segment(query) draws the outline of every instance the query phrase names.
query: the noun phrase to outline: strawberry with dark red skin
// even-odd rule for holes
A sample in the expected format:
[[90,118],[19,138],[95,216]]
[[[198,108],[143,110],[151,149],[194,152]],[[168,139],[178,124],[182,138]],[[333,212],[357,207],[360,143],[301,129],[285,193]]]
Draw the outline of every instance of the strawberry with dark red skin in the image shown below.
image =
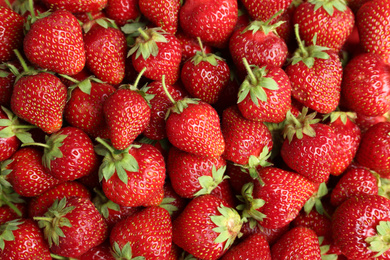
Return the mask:
[[365,195],[363,196],[353,196],[344,201],[336,210],[332,216],[332,228],[333,238],[336,244],[344,255],[349,259],[370,259],[378,257],[378,259],[388,259],[390,254],[388,240],[386,239],[389,235],[390,207],[390,200],[379,195]]
[[309,0],[299,5],[294,12],[293,23],[298,25],[300,29],[300,36],[308,45],[313,44],[313,39],[317,33],[317,44],[332,49],[337,52],[341,50],[341,48],[353,30],[355,19],[354,15],[350,8],[346,5],[345,1],[339,0]]
[[242,240],[250,236],[255,234],[259,234],[263,235],[270,246],[271,246],[285,233],[289,230],[289,225],[285,226],[281,228],[269,229],[271,228],[265,228],[258,224],[252,227],[251,226],[250,222],[244,222],[242,227],[240,231],[243,235],[239,238],[242,239]]
[[[81,71],[85,65],[86,56],[85,55],[84,45],[81,27],[76,18],[71,12],[63,10],[58,10],[45,17],[37,20],[32,24],[30,29],[24,39],[23,47],[24,53],[29,61],[35,65],[48,70],[59,73],[69,75],[74,75]],[[72,56],[68,54],[72,52]]]
[[37,221],[39,226],[43,231],[45,238],[48,242],[51,251],[52,253],[67,257],[79,257],[91,248],[100,244],[107,238],[107,227],[102,217],[90,199],[77,197],[71,197],[69,198],[64,198],[60,200],[56,200],[43,217],[34,217],[34,220]]
[[203,46],[202,50],[199,44],[199,43],[196,38],[193,38],[187,35],[179,28],[175,35],[177,39],[180,43],[182,51],[182,62],[184,62],[195,55],[198,51],[203,51],[207,54],[212,52],[212,48],[209,46]]
[[109,238],[111,246],[114,250],[117,256],[124,255],[127,250],[130,250],[131,256],[136,258],[142,256],[146,259],[167,259],[172,245],[172,223],[168,211],[160,207],[154,207],[147,207],[117,223],[114,227]]
[[229,249],[222,257],[221,260],[247,259],[256,258],[254,259],[272,260],[271,256],[270,247],[265,237],[261,234],[254,234],[243,240]]
[[373,0],[346,0],[347,4],[356,16],[358,10],[359,10],[361,6],[367,2],[368,2]]
[[380,122],[384,122],[388,121],[388,115],[384,114],[385,115],[373,116],[366,116],[359,113],[357,113],[357,118],[356,116],[355,122],[358,126],[360,129],[362,134],[363,134],[372,126]]
[[246,68],[248,73],[241,85],[238,94],[238,107],[242,115],[248,120],[275,123],[280,123],[285,119],[287,111],[291,110],[291,86],[290,81],[286,73],[281,68],[268,66],[260,67],[248,64],[246,58],[244,58],[243,63]]
[[165,182],[163,187],[164,191],[164,196],[163,203],[159,206],[167,209],[171,216],[172,221],[177,217],[179,216],[182,211],[183,211],[189,200],[182,197],[176,193],[172,186],[171,182],[168,178]]
[[[230,70],[226,61],[217,55],[211,53],[207,54],[204,51],[196,53],[193,57],[185,62],[184,63],[181,70],[181,81],[186,89],[192,97],[201,99],[201,100],[210,104],[216,103],[229,82],[230,76]],[[203,50],[203,46],[201,42],[198,42],[202,50]],[[197,39],[200,41],[200,38]]]
[[86,67],[98,78],[108,84],[116,85],[121,83],[123,81],[125,74],[125,63],[127,47],[126,39],[124,33],[119,29],[115,23],[103,18],[96,21],[97,23],[84,34],[83,39],[85,48],[86,60]]
[[107,5],[104,9],[104,11],[108,18],[114,20],[117,25],[121,26],[125,25],[128,20],[135,20],[139,15],[140,17],[140,12],[137,5],[138,1],[139,0],[108,0]]
[[270,23],[271,18],[266,21],[253,21],[246,27],[240,28],[233,33],[229,40],[229,50],[238,72],[238,75],[243,76],[247,74],[247,70],[242,59],[246,58],[248,64],[254,65],[261,67],[268,65],[272,67],[282,67],[284,64],[287,58],[288,51],[286,43],[276,34],[275,30],[280,24],[280,22],[272,25]]
[[0,38],[0,63],[4,62],[9,61],[15,57],[14,49],[18,49],[22,47],[24,34],[23,29],[25,19],[19,14],[11,9],[7,7],[0,6],[0,27],[2,28],[2,32]]
[[[343,105],[347,108],[359,114],[367,116],[381,116],[390,110],[390,85],[389,81],[390,77],[389,65],[386,64],[378,54],[370,53],[365,53],[357,56],[350,60],[343,70],[343,80],[341,90]],[[359,74],[359,78],[355,76]]]
[[383,178],[389,178],[390,174],[390,162],[388,159],[390,155],[390,122],[381,122],[374,125],[368,129],[362,137],[360,144],[355,157],[355,161],[360,165],[368,168],[374,171],[379,174]]
[[223,200],[212,195],[202,195],[191,200],[182,213],[173,221],[173,234],[172,241],[187,252],[198,258],[214,260],[220,258],[230,247],[233,243],[240,230],[242,225],[242,221],[239,214],[232,208],[226,207]]
[[45,0],[41,1],[50,9],[55,10],[61,9],[62,10],[66,10],[72,13],[82,13],[91,12],[91,13],[99,11],[105,8],[107,4],[107,0],[83,0],[76,2],[75,2],[71,0]]
[[[13,86],[16,78],[16,75],[10,71],[10,67],[5,64],[0,64],[0,105],[3,106],[9,107],[10,106],[10,102],[13,90]],[[18,63],[14,61],[10,62],[7,63],[10,64],[18,66]]]
[[388,0],[371,0],[373,1],[368,1],[360,7],[356,15],[356,22],[358,29],[359,33],[360,43],[365,51],[371,53],[375,53],[383,59],[385,63],[390,64],[390,50],[389,52],[390,41],[389,24],[384,21],[390,16],[390,8]]
[[175,34],[177,30],[178,26],[179,18],[179,13],[181,6],[180,0],[161,0],[157,2],[153,0],[139,0],[138,4],[140,12],[154,25],[171,34]]
[[319,243],[318,238],[314,231],[308,228],[304,227],[295,227],[283,235],[271,248],[272,259],[275,260],[290,259],[295,258],[300,259],[321,260],[321,252]]
[[280,151],[282,159],[290,168],[314,182],[320,183],[325,182],[329,178],[334,158],[335,143],[337,139],[336,133],[334,131],[331,127],[325,124],[319,123],[319,119],[315,119],[316,112],[307,115],[308,109],[305,107],[299,116],[295,118],[289,111],[287,117],[287,122],[283,131],[284,140]]
[[144,76],[149,79],[154,80],[162,80],[162,76],[165,75],[167,84],[174,84],[179,79],[180,75],[181,51],[180,43],[174,35],[166,33],[159,28],[151,28],[144,30],[140,28],[138,30],[140,34],[136,39],[134,45],[130,50],[127,56],[131,55],[132,63],[136,71],[140,73],[145,68]]
[[115,258],[113,254],[112,253],[112,249],[109,244],[108,242],[105,242],[92,248],[78,258],[80,260],[115,260]]
[[179,24],[185,33],[194,38],[200,37],[201,41],[205,44],[215,47],[222,48],[227,46],[229,38],[234,29],[238,15],[238,8],[237,1],[233,0],[208,0],[204,1],[190,0],[185,2],[183,6],[180,8],[179,19]]
[[282,11],[278,16],[274,18],[275,20],[279,17],[284,13],[285,13],[287,9],[293,1],[294,0],[279,0],[275,1],[269,0],[243,0],[242,2],[252,20],[265,21],[271,18],[275,14],[280,11]]
[[[163,186],[166,175],[165,172],[165,164],[164,159],[160,151],[152,145],[148,144],[134,144],[121,151],[116,150],[103,140],[99,138],[96,139],[101,143],[95,149],[100,156],[105,156],[99,170],[99,177],[102,182],[103,191],[107,198],[121,206],[135,207],[142,206],[148,206],[154,202],[159,205],[164,196],[163,191]],[[160,201],[155,201],[157,196],[162,196]]]
[[298,47],[295,51],[291,59],[291,63],[287,66],[285,70],[291,82],[292,96],[305,106],[310,108],[320,113],[329,113],[335,110],[340,100],[340,96],[342,77],[342,65],[337,52],[333,51],[326,47],[318,45],[316,39],[313,40],[312,45],[305,45],[299,36],[298,31],[302,29],[295,25],[295,32],[298,43]]
[[39,228],[36,222],[30,219],[21,218],[23,219],[18,219],[12,220],[0,226],[0,239],[1,243],[0,250],[0,255],[1,259],[16,259],[20,260],[37,259],[48,260],[52,259],[50,253],[48,245],[44,239],[42,232]]
[[23,202],[19,203],[15,203],[14,206],[20,211],[21,215],[20,217],[17,212],[12,208],[5,204],[3,206],[3,198],[0,202],[0,225],[1,225],[9,221],[17,219],[23,217],[21,218],[26,218],[27,216],[26,211],[27,213],[27,205]]

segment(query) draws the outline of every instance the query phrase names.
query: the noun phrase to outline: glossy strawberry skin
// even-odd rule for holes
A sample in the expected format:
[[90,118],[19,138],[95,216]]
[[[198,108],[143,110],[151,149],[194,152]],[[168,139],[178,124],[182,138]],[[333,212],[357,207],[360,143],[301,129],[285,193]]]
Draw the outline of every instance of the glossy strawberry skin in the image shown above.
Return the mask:
[[101,10],[106,7],[107,3],[107,0],[84,0],[76,2],[75,2],[71,0],[43,0],[43,3],[49,8],[55,10],[59,9],[68,11],[74,13],[96,12]]
[[138,5],[137,7],[138,0],[108,0],[106,8],[104,10],[108,18],[113,19],[118,26],[122,26],[126,24],[126,21],[130,20],[134,20],[140,15],[140,11],[138,9]]
[[50,253],[49,247],[47,243],[44,239],[42,232],[36,223],[36,222],[31,219],[19,219],[23,224],[18,225],[18,229],[13,231],[14,239],[10,241],[4,240],[5,245],[4,250],[0,250],[0,255],[1,259],[15,259],[22,260],[35,259],[48,260],[52,259]]
[[73,75],[81,71],[85,64],[85,60],[84,46],[81,28],[75,16],[68,11],[61,10],[57,10],[47,17],[37,20],[25,36],[23,46],[24,52],[28,60],[39,67],[63,74]]
[[363,136],[355,158],[356,162],[361,165],[370,169],[378,173],[381,177],[385,178],[389,178],[390,174],[390,162],[388,159],[390,155],[390,122],[381,122],[374,125],[368,129]]
[[0,62],[5,62],[10,60],[15,57],[13,50],[18,49],[22,46],[23,42],[23,30],[24,18],[20,15],[11,9],[6,7],[0,6],[0,19],[1,17],[0,27],[2,28],[2,32],[0,38]]
[[27,205],[24,203],[14,203],[14,204],[19,211],[20,211],[22,215],[20,216],[12,209],[7,205],[4,205],[0,206],[0,225],[1,225],[9,221],[21,218],[26,218],[27,216]]
[[[175,35],[178,40],[180,43],[182,51],[182,62],[184,62],[195,55],[197,51],[201,51],[201,49],[197,40],[185,34],[181,28],[179,28]],[[203,49],[206,54],[212,52],[212,48],[209,46],[203,46]]]
[[172,223],[168,211],[160,207],[148,207],[141,210],[141,211],[126,218],[117,223],[114,227],[109,238],[111,246],[116,242],[121,249],[125,244],[129,242],[132,249],[133,257],[139,256],[143,256],[147,259],[167,259],[169,253],[172,245]]
[[109,244],[105,242],[92,248],[78,258],[80,260],[115,260],[115,258],[112,253],[112,250]]
[[179,12],[181,5],[179,0],[161,0],[157,2],[153,0],[139,0],[138,4],[140,11],[148,20],[152,22],[155,26],[160,27],[165,31],[172,34],[175,34],[178,28]]
[[62,126],[63,121],[62,117],[66,102],[67,90],[64,84],[55,76],[46,72],[42,72],[37,74],[23,77],[15,83],[13,93],[11,99],[11,109],[18,117],[40,128],[48,134],[58,131]]
[[256,257],[256,259],[271,260],[271,254],[269,245],[265,237],[261,234],[254,234],[239,243],[228,250],[228,252],[222,256],[221,260],[247,259],[251,258]]

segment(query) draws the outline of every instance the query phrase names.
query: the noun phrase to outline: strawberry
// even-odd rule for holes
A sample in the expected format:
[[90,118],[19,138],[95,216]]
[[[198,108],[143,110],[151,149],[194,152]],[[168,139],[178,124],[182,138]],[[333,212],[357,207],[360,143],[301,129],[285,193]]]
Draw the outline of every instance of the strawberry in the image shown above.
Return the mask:
[[[0,202],[0,225],[4,224],[9,221],[17,219],[22,217],[22,218],[26,217],[27,207],[24,202],[17,203],[16,202],[12,208],[6,204],[2,205],[4,203],[2,198],[2,200]],[[15,211],[15,207],[18,211],[18,212]],[[19,216],[19,212],[20,214],[22,216]],[[18,193],[17,196],[19,196]]]
[[11,158],[13,161],[11,165],[10,164],[8,168],[12,170],[8,177],[9,180],[12,185],[13,189],[19,194],[26,197],[34,197],[39,195],[58,184],[62,181],[52,176],[48,170],[43,166],[42,161],[42,157],[43,155],[41,151],[35,148],[29,147],[25,147],[19,149]]
[[152,145],[148,144],[134,144],[121,151],[116,150],[103,140],[99,138],[97,138],[101,145],[95,148],[98,154],[104,156],[104,158],[99,170],[99,177],[102,182],[103,191],[107,198],[120,205],[132,207],[145,206],[159,194],[161,195],[161,201],[163,197],[163,186],[165,178],[165,163],[160,151]]
[[170,180],[168,178],[165,182],[163,187],[164,191],[164,197],[163,201],[160,205],[160,207],[164,207],[168,211],[171,216],[172,221],[173,220],[180,215],[180,214],[184,209],[188,202],[188,199],[186,199],[178,195],[173,188]]
[[70,197],[55,201],[45,214],[44,217],[34,217],[34,221],[38,221],[39,226],[43,231],[45,238],[48,242],[51,252],[67,257],[77,257],[85,253],[91,248],[100,244],[104,241],[107,235],[107,227],[102,217],[90,200],[86,198],[74,197]]
[[374,171],[379,174],[383,178],[389,178],[390,174],[390,162],[388,159],[390,155],[390,122],[381,122],[374,125],[368,129],[362,137],[360,144],[355,157],[356,162],[360,165],[368,168]]
[[130,259],[137,259],[143,256],[143,259],[167,259],[172,245],[172,224],[168,211],[160,207],[146,207],[140,211],[122,220],[115,225],[110,236],[110,243],[114,250],[116,256],[130,254]]
[[203,46],[203,50],[199,45],[199,41],[198,43],[197,39],[191,37],[187,35],[179,28],[175,35],[177,39],[180,43],[182,51],[182,62],[184,62],[195,55],[198,51],[202,51],[207,54],[212,52],[212,48],[209,46]]
[[69,75],[73,75],[81,71],[85,64],[85,55],[84,46],[81,28],[76,18],[71,12],[63,10],[58,10],[45,17],[37,20],[32,24],[24,39],[23,46],[24,53],[29,61],[39,67],[63,74]]
[[50,253],[49,248],[45,240],[44,240],[42,232],[34,221],[30,219],[15,219],[4,224],[0,226],[0,255],[1,259],[16,259],[20,260],[37,259],[48,260],[52,259]]
[[13,90],[13,86],[16,78],[15,74],[11,72],[9,64],[12,63],[12,65],[14,65],[19,66],[17,65],[18,63],[13,61],[12,62],[8,62],[8,66],[7,67],[7,63],[3,64],[0,64],[0,105],[3,106],[9,107],[10,106],[10,102]]
[[289,225],[285,226],[281,228],[272,229],[263,227],[259,224],[256,225],[252,227],[251,226],[250,222],[244,222],[240,231],[242,234],[241,238],[240,236],[241,241],[252,235],[259,234],[263,235],[266,240],[271,247],[284,233],[286,233],[289,229]]
[[356,125],[357,124],[360,129],[362,134],[363,134],[372,126],[380,122],[384,122],[388,121],[388,115],[385,113],[384,115],[374,116],[366,116],[359,113],[358,112],[355,121]]
[[272,260],[292,259],[294,258],[298,259],[321,260],[321,253],[318,238],[314,231],[308,228],[304,227],[295,227],[290,230],[281,237],[271,248]]
[[246,27],[241,28],[235,31],[230,38],[229,43],[229,50],[239,75],[241,77],[247,74],[247,69],[244,64],[243,57],[247,60],[248,64],[254,65],[261,67],[268,65],[274,67],[282,67],[286,60],[288,51],[286,43],[275,33],[275,29],[282,23],[279,22],[270,26],[270,19],[264,22],[262,21],[253,21]]
[[140,12],[138,9],[138,5],[137,7],[138,0],[108,0],[107,5],[104,9],[104,11],[108,18],[114,20],[117,25],[121,26],[125,25],[128,20],[134,20],[138,17],[140,16]]
[[248,74],[240,87],[238,94],[238,107],[244,117],[249,120],[276,123],[280,123],[285,119],[287,111],[291,110],[291,86],[290,81],[286,73],[281,68],[275,67],[265,66],[261,68],[255,65],[249,65],[247,60],[243,57],[243,62]]
[[223,200],[212,195],[203,195],[193,199],[189,202],[184,210],[173,222],[172,241],[187,252],[198,258],[214,260],[219,258],[230,248],[239,232],[242,225],[242,221],[238,213],[232,208],[226,207]]
[[[390,76],[389,67],[378,54],[370,53],[365,53],[357,56],[350,60],[343,70],[343,80],[341,90],[343,105],[349,109],[365,116],[380,116],[390,110],[390,91],[389,80]],[[355,76],[359,74],[359,78]]]
[[181,3],[180,0],[161,0],[157,2],[153,0],[139,0],[138,4],[141,13],[152,23],[156,26],[169,33],[174,34],[176,33],[178,27],[179,15],[179,11],[181,7]]
[[62,10],[66,10],[72,13],[76,13],[95,12],[99,11],[106,7],[107,3],[107,0],[83,0],[76,2],[75,2],[71,0],[44,0],[42,1],[49,9],[56,10],[60,9]]
[[[199,45],[202,51],[197,53],[190,59],[184,62],[181,72],[181,80],[185,88],[192,97],[201,99],[201,100],[210,104],[215,104],[227,85],[230,77],[230,70],[225,60],[218,56],[212,53],[206,54],[203,49],[203,45],[199,41]],[[200,41],[199,36],[198,39]]]
[[146,68],[144,75],[146,78],[154,80],[162,80],[162,76],[165,75],[167,84],[173,84],[178,80],[180,75],[181,49],[180,43],[174,35],[166,33],[159,28],[150,28],[146,30],[139,28],[138,31],[141,34],[136,38],[134,46],[129,51],[128,56],[131,55],[132,63],[136,71],[139,72]]
[[107,241],[103,243],[94,247],[90,249],[85,253],[78,258],[80,260],[99,260],[97,259],[106,260],[115,260],[115,257],[113,256],[112,249]]
[[24,18],[16,12],[9,8],[0,5],[0,27],[2,28],[2,32],[0,36],[0,62],[9,61],[15,57],[14,49],[18,49],[22,47],[23,41],[24,31],[23,33]]
[[371,259],[375,258],[382,259],[388,259],[390,252],[388,242],[382,238],[388,236],[390,213],[390,200],[378,195],[365,195],[363,196],[353,196],[344,201],[336,210],[332,217],[332,228],[333,238],[336,244],[344,255],[349,259]]
[[263,234],[254,234],[230,248],[227,253],[222,256],[221,260],[247,259],[255,258],[265,260],[272,260],[271,256],[270,247]]
[[287,117],[287,121],[283,131],[284,140],[280,151],[282,159],[289,167],[313,181],[319,183],[326,181],[329,177],[333,162],[334,153],[337,137],[333,129],[329,126],[325,124],[319,123],[319,119],[314,119],[316,112],[307,115],[308,109],[305,107],[300,115],[296,119],[289,111]]
[[[229,38],[232,33],[238,17],[238,8],[237,1],[233,0],[209,0],[203,1],[191,0],[187,0],[180,9],[179,18],[180,25],[185,33],[194,38],[199,37],[204,44],[220,48],[227,46]],[[221,15],[214,15],[219,14]]]
[[300,29],[300,37],[309,45],[314,44],[313,39],[317,33],[317,41],[318,45],[330,48],[337,52],[339,51],[353,30],[355,18],[353,13],[343,0],[309,0],[299,5],[294,12],[293,23],[298,25]]
[[349,197],[358,196],[366,194],[370,194],[373,195],[378,194],[378,181],[374,174],[366,168],[359,166],[350,166],[343,174],[341,178],[337,182],[331,193],[330,201],[333,206],[337,207]]
[[317,45],[316,36],[310,45],[306,46],[299,36],[298,29],[298,25],[295,25],[295,32],[299,47],[294,53],[290,63],[285,70],[291,82],[292,96],[305,106],[310,108],[320,113],[329,113],[335,110],[340,100],[340,96],[342,77],[342,65],[337,52],[331,50],[327,47]]
[[252,20],[265,21],[272,17],[275,13],[282,11],[278,16],[273,19],[276,19],[286,12],[287,9],[293,1],[291,0],[280,0],[274,1],[268,0],[264,1],[256,0],[242,0],[243,4]]
[[89,190],[83,185],[75,181],[69,182],[64,182],[57,185],[47,190],[41,194],[37,196],[32,198],[29,202],[28,211],[28,216],[31,218],[38,216],[43,216],[54,202],[57,198],[59,200],[65,197],[67,198],[74,197],[79,197],[84,198],[91,199],[91,194]]
[[358,10],[359,10],[361,6],[367,2],[371,1],[373,0],[346,0],[347,4],[351,9],[356,16]]
[[384,21],[390,14],[390,8],[388,0],[374,0],[372,1],[368,1],[360,7],[356,15],[356,22],[359,32],[360,42],[366,52],[375,53],[383,59],[385,63],[389,64],[390,60],[390,52],[388,51],[390,44],[390,40],[389,25]]

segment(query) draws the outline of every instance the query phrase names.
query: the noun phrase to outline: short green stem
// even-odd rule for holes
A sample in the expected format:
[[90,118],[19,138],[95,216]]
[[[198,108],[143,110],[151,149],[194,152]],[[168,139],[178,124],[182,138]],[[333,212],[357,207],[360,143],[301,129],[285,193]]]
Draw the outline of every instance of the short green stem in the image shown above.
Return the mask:
[[139,28],[137,29],[141,36],[143,37],[145,41],[147,41],[151,38],[150,37],[147,33],[144,33],[146,32],[141,29],[143,28]]
[[1,196],[1,200],[10,208],[20,217],[22,217],[22,212],[12,203],[6,198],[3,196]]
[[110,152],[112,156],[114,156],[115,150],[115,149],[102,139],[103,138],[97,137],[95,140],[101,144]]
[[163,89],[165,93],[168,98],[172,103],[172,104],[176,104],[176,102],[171,95],[168,90],[165,83],[165,75],[162,76],[162,81]]
[[58,75],[72,82],[77,84],[81,82],[67,75],[63,74],[60,74]]
[[47,217],[34,217],[32,218],[36,221],[43,221],[41,220],[51,222],[53,221],[53,218]]
[[277,12],[265,22],[265,25],[269,25],[275,18],[281,14],[282,14],[283,10],[280,10]]
[[28,72],[29,70],[29,69],[24,59],[20,53],[17,49],[14,49],[14,53],[15,53],[24,71],[24,72]]
[[29,0],[28,5],[29,3],[29,9],[32,20],[35,20],[36,19],[36,15],[35,14],[33,0]]
[[299,49],[302,53],[303,58],[304,57],[307,57],[309,55],[305,47],[306,46],[304,46],[299,34],[299,25],[297,24],[294,25],[294,30],[297,41],[299,48]]
[[256,85],[257,84],[257,80],[246,58],[243,58],[243,63],[247,71],[250,78],[251,83],[252,85]]
[[41,147],[49,149],[51,148],[51,146],[46,144],[40,143],[25,143],[20,146],[22,147],[28,146],[32,146],[32,145]]
[[93,190],[94,190],[94,191],[101,200],[104,204],[105,203],[109,200],[108,199],[100,189],[95,187]]
[[197,37],[198,43],[200,47],[202,55],[202,57],[206,58],[206,54],[204,50],[202,42],[200,37]]
[[139,73],[137,76],[137,77],[133,85],[134,88],[137,88],[140,80],[143,74],[146,70],[146,67],[144,67]]

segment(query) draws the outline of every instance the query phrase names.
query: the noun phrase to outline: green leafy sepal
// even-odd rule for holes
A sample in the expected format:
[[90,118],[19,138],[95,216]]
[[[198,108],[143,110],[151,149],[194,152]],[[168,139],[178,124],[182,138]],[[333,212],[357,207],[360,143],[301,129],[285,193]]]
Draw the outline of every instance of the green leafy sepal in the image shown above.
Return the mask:
[[371,245],[368,248],[372,251],[378,253],[373,257],[378,257],[390,249],[390,221],[380,221],[378,225],[376,227],[377,234],[366,238],[365,241]]
[[156,28],[151,28],[144,30],[141,28],[137,29],[140,34],[136,39],[133,47],[128,51],[127,57],[128,57],[135,53],[135,58],[139,58],[141,55],[143,59],[146,60],[152,55],[154,57],[158,56],[159,50],[157,44],[159,42],[167,43],[168,41],[164,35],[167,33],[157,26]]
[[133,257],[132,249],[129,241],[121,249],[118,243],[116,242],[113,243],[112,251],[112,255],[113,255],[115,259],[120,260],[143,260],[147,259],[143,256],[139,256]]
[[2,106],[1,107],[1,108],[4,112],[7,115],[8,119],[0,119],[0,127],[4,127],[0,131],[0,138],[9,138],[13,136],[15,136],[23,143],[35,142],[34,141],[31,135],[32,134],[27,131],[29,130],[37,127],[33,125],[25,125],[20,123],[19,119],[16,115],[12,113],[12,111]]
[[15,219],[10,221],[9,221],[0,226],[0,249],[3,250],[5,246],[5,242],[3,241],[11,241],[15,240],[15,238],[13,232],[19,228],[18,226],[24,222],[20,219]]
[[209,194],[224,180],[230,177],[226,175],[224,175],[226,169],[226,165],[221,167],[217,170],[214,164],[212,167],[212,176],[201,176],[198,178],[201,189],[194,194],[195,197],[202,195]]
[[314,11],[316,11],[320,8],[322,8],[331,16],[333,16],[334,12],[334,9],[336,9],[342,12],[344,12],[347,8],[347,4],[345,0],[309,0],[308,2],[314,5]]

